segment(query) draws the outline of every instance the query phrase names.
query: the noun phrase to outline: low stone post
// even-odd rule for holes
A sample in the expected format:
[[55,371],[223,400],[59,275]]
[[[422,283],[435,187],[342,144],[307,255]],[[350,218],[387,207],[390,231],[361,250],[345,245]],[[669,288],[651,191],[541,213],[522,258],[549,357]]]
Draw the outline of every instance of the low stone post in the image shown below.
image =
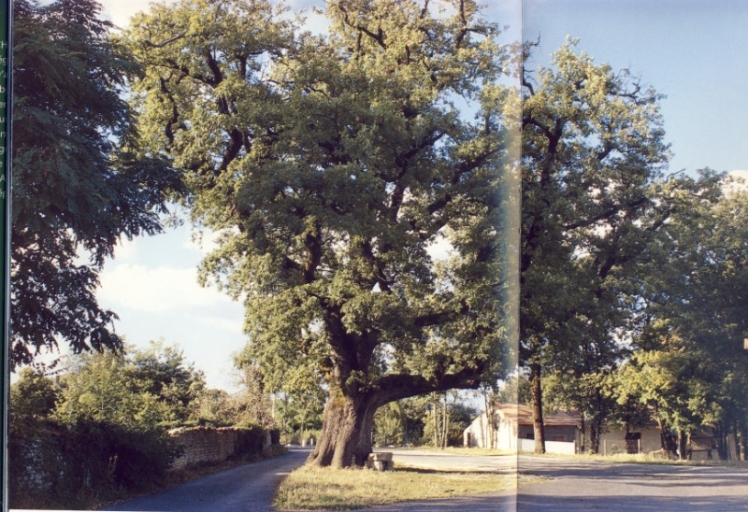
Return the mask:
[[393,460],[392,462],[393,452],[377,452],[369,454],[368,458],[366,462],[366,467],[372,469],[379,471],[385,471],[393,468]]

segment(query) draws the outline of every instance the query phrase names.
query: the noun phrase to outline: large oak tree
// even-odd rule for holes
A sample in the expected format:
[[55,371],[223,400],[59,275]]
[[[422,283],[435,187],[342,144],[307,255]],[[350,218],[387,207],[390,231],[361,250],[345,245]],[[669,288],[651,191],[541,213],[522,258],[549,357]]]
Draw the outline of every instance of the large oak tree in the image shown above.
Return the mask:
[[[556,51],[551,66],[534,72],[523,70],[522,150],[522,233],[520,263],[520,362],[529,372],[532,388],[536,452],[544,452],[541,379],[544,372],[557,371],[579,382],[577,402],[589,416],[594,450],[598,431],[604,423],[603,401],[597,381],[613,368],[621,354],[621,332],[629,328],[636,309],[641,278],[640,263],[647,258],[647,246],[672,212],[675,204],[662,193],[669,154],[658,104],[661,96],[626,71],[614,72],[609,65],[596,64],[590,56],[576,51],[572,42]],[[526,60],[532,45],[526,45]]]
[[[323,378],[328,394],[321,437],[310,459],[316,465],[362,465],[371,449],[371,429],[375,410],[388,402],[428,392],[478,386],[482,379],[496,379],[507,352],[503,292],[508,281],[504,257],[508,197],[499,193],[509,187],[506,113],[518,107],[517,98],[497,83],[505,71],[506,55],[496,41],[498,28],[482,18],[473,0],[444,1],[338,0],[328,2],[329,36],[298,35],[278,10],[262,0],[185,0],[134,19],[128,37],[130,48],[147,69],[137,88],[153,151],[166,153],[187,175],[194,221],[222,234],[218,247],[202,264],[203,278],[217,280],[232,296],[244,298],[251,349],[274,387],[294,365],[314,366]],[[452,251],[447,258],[435,258],[434,247],[441,242]]]

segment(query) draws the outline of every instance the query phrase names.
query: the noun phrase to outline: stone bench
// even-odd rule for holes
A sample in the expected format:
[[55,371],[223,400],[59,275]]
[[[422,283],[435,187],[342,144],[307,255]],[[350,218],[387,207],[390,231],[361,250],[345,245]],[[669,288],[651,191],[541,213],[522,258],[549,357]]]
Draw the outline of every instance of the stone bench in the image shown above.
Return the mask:
[[379,471],[385,471],[393,468],[393,460],[392,462],[393,452],[377,452],[369,454],[365,467]]

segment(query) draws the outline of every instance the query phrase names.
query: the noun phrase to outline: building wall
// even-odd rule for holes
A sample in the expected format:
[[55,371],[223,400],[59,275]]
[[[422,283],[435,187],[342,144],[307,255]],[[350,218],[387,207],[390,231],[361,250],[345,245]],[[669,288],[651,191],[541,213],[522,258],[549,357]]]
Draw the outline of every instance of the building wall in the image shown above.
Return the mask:
[[184,453],[172,464],[172,469],[178,469],[201,462],[207,462],[222,461],[234,456],[247,455],[254,455],[254,453],[242,453],[249,451],[255,451],[261,452],[263,448],[270,444],[270,432],[265,432],[261,434],[263,438],[260,443],[247,442],[247,436],[255,436],[245,429],[225,428],[207,428],[199,427],[193,428],[175,429],[169,433],[177,439],[184,449]]
[[[575,442],[577,429],[573,426],[564,426],[546,425],[544,428],[546,442],[552,441],[555,442]],[[522,439],[534,439],[534,429],[532,425],[521,425],[519,428],[519,437]]]
[[[492,448],[510,451],[514,451],[520,448],[518,440],[525,439],[535,439],[532,425],[522,425],[518,428],[514,422],[506,419],[497,411],[497,419],[494,423],[498,428],[493,431],[493,445],[491,441],[489,428],[486,424],[486,415],[482,414],[473,420],[470,426],[464,431],[464,446],[486,448]],[[577,437],[576,426],[565,426],[545,425],[546,442],[552,442],[571,443],[573,447]],[[568,446],[564,446],[558,453],[568,453]]]
[[[555,441],[546,441],[545,445],[546,453],[551,454],[561,454],[574,455],[576,451],[576,445],[574,441],[567,442]],[[535,441],[530,439],[519,439],[519,451],[522,452],[532,453],[535,449]]]
[[[600,438],[600,445],[599,450],[601,454],[609,455],[613,455],[621,453],[627,453],[626,430],[621,428],[602,434]],[[641,433],[641,438],[637,444],[641,453],[652,453],[661,451],[661,442],[660,433],[657,428],[650,427],[646,428],[631,430],[632,433]]]
[[[492,444],[496,444],[496,438],[497,432],[491,432],[492,427],[488,424],[486,414],[484,413],[475,418],[469,427],[464,432],[463,436],[464,446],[471,447],[486,448],[490,448]],[[494,442],[492,443],[492,434],[493,436]]]

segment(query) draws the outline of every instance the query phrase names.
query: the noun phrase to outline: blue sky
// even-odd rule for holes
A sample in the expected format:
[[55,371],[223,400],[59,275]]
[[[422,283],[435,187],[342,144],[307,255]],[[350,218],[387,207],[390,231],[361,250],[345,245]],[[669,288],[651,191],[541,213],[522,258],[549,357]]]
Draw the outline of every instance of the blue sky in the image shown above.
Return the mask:
[[706,166],[722,172],[748,168],[748,103],[745,96],[748,90],[748,2],[734,0],[523,0],[524,38],[534,40],[540,37],[541,47],[536,51],[534,63],[547,65],[552,52],[564,43],[567,35],[579,39],[578,48],[592,56],[599,63],[608,62],[614,70],[626,68],[667,97],[661,103],[667,139],[672,145],[671,169],[675,171],[685,168],[692,171]]
[[[552,52],[570,36],[580,39],[578,48],[594,57],[598,63],[609,62],[614,69],[627,68],[668,97],[661,104],[667,135],[674,154],[671,165],[673,172],[686,167],[690,172],[707,166],[720,171],[748,170],[748,145],[746,141],[748,105],[744,95],[748,92],[748,2],[721,0],[700,1],[674,0],[526,0],[522,5],[517,1],[488,0],[485,12],[501,25],[509,25],[507,39],[517,39],[522,25],[525,39],[540,39],[541,45],[536,51],[532,66],[548,65]],[[242,333],[243,308],[216,290],[199,288],[195,270],[210,244],[202,248],[192,241],[189,225],[163,235],[124,242],[103,272],[100,301],[121,315],[116,328],[135,346],[145,346],[149,340],[162,338],[182,348],[187,359],[206,372],[209,386],[232,390],[233,385],[231,355],[245,346],[246,338]],[[147,9],[148,0],[103,0],[103,5],[116,25],[124,27],[133,13]],[[312,0],[298,0],[289,4],[296,9],[322,4]],[[320,17],[311,15],[308,22],[314,30],[324,30]]]

